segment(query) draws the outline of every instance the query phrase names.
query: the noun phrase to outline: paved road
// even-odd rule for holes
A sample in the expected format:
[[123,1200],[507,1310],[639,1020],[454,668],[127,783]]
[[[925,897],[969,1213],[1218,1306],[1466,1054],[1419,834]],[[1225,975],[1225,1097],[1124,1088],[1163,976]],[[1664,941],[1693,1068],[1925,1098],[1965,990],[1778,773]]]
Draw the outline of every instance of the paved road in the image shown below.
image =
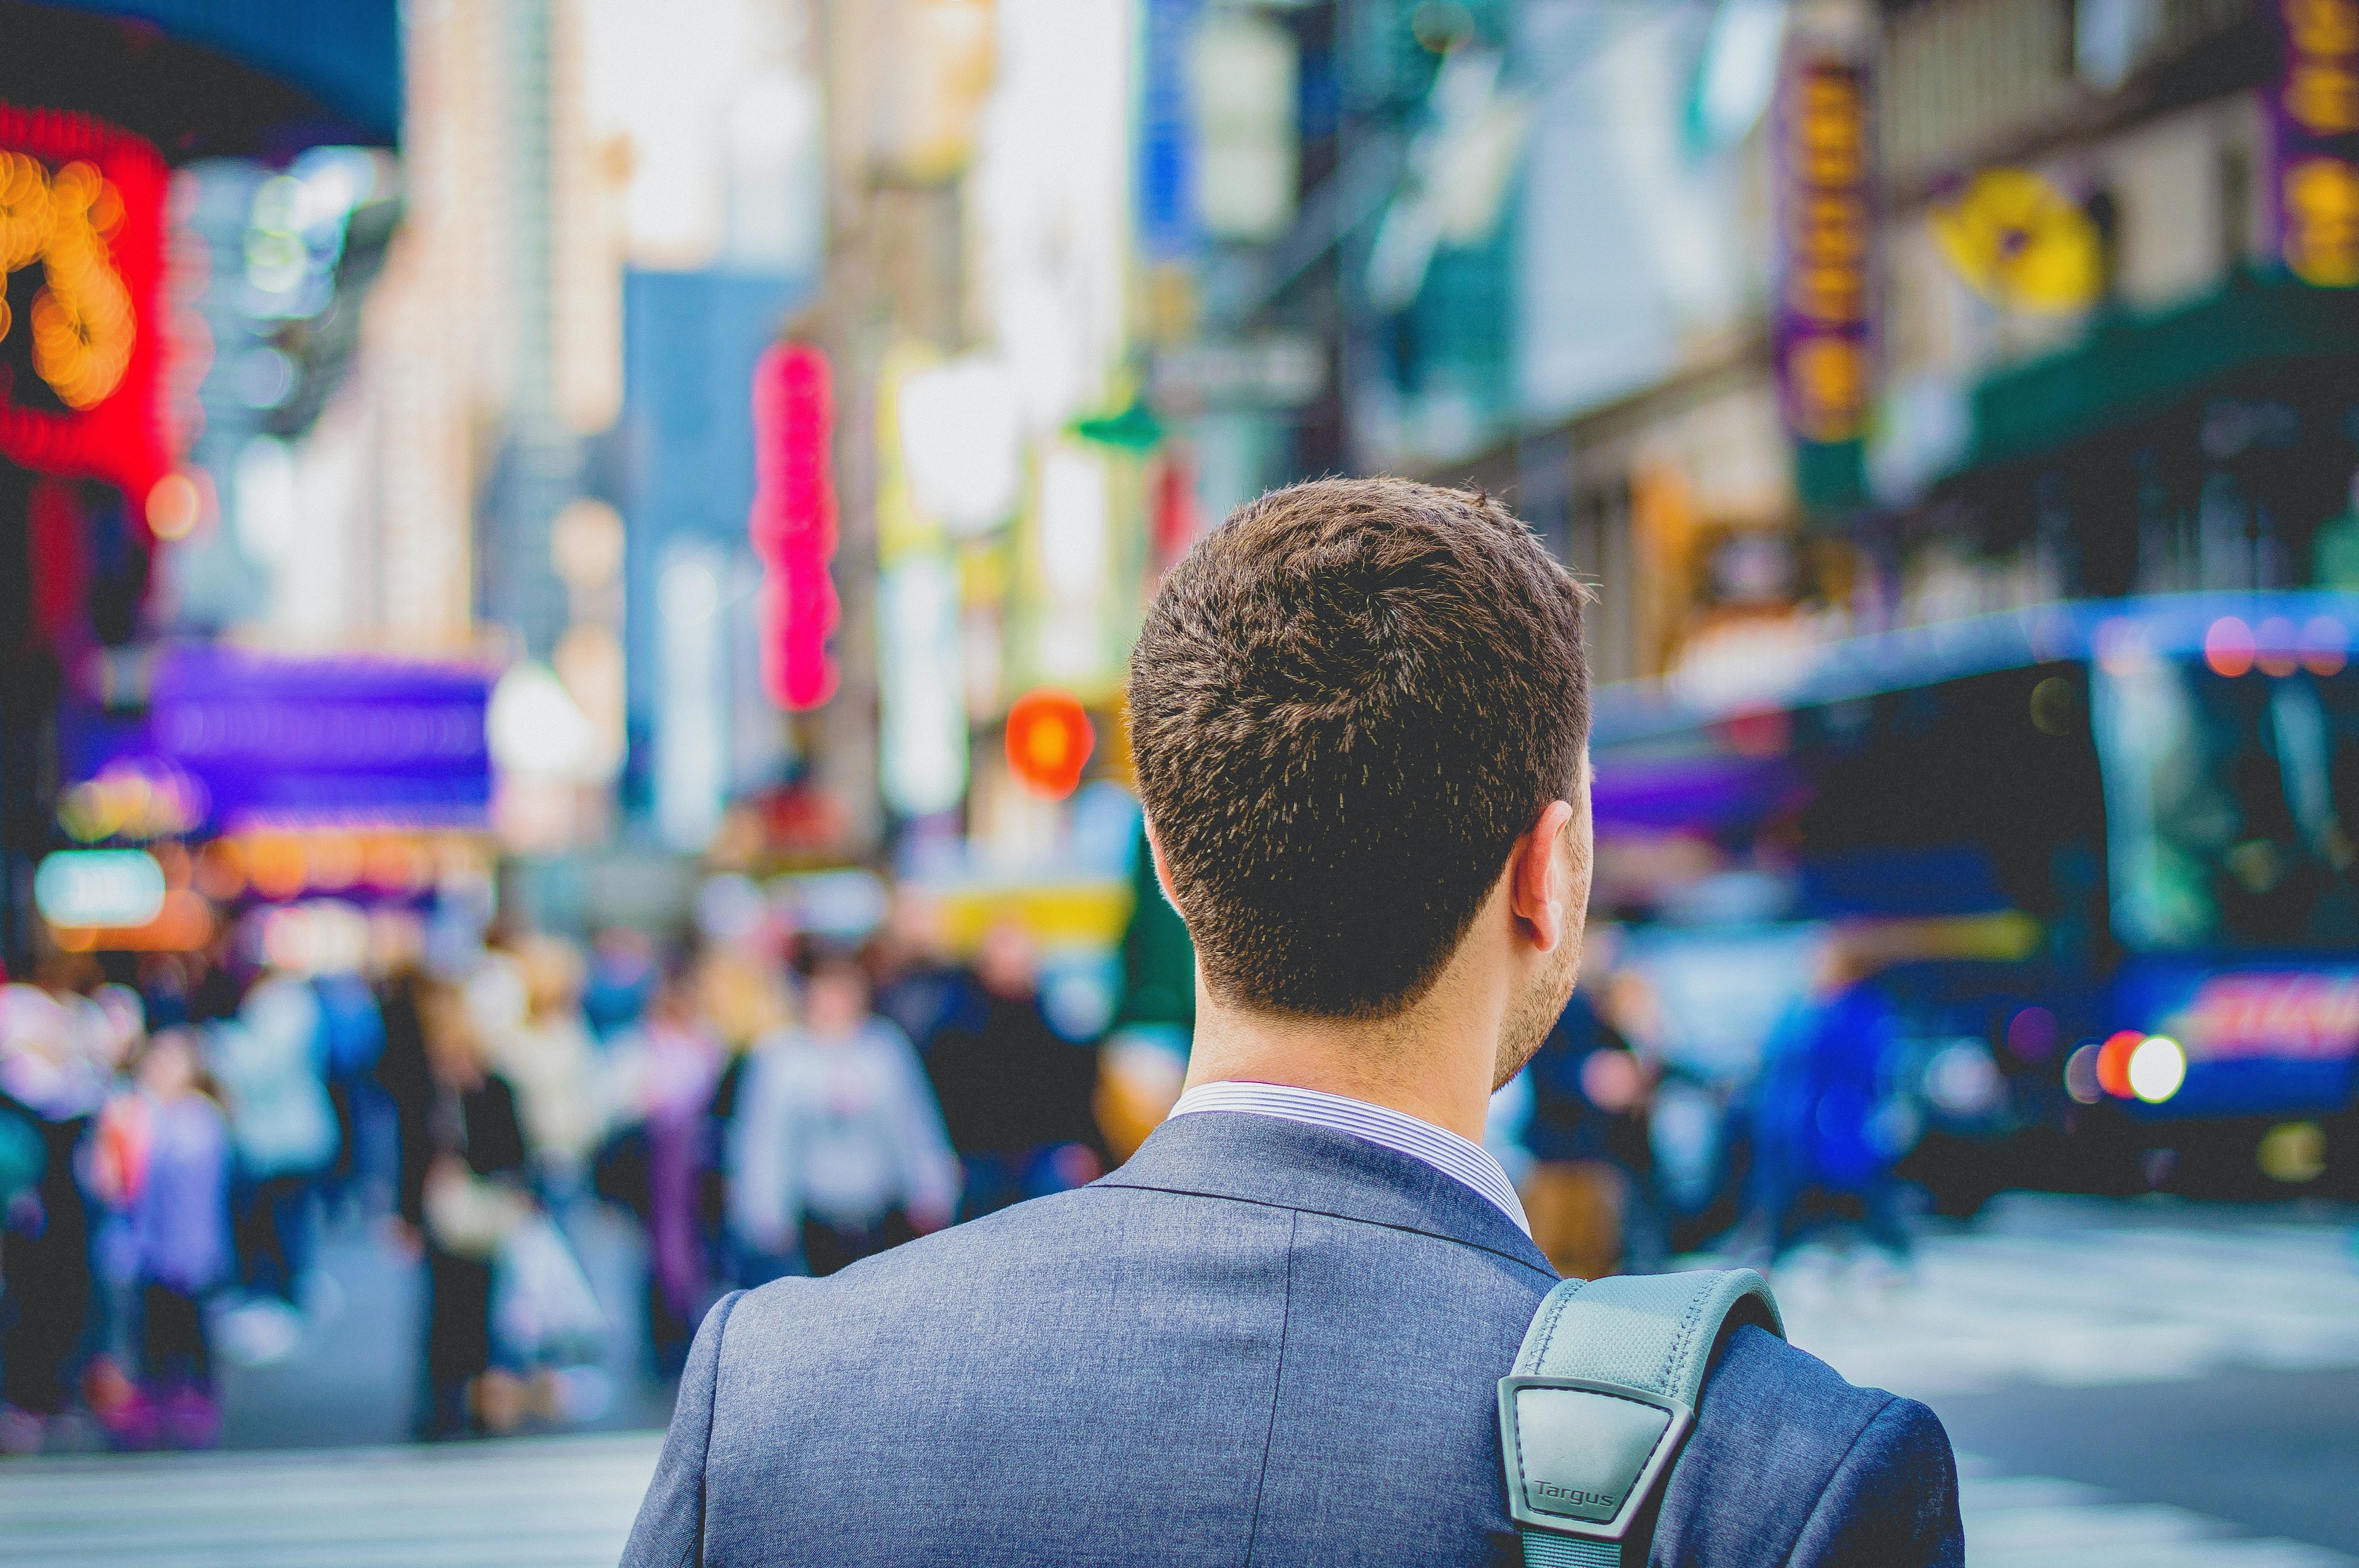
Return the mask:
[[[1805,1255],[1777,1281],[1795,1338],[1855,1377],[1927,1400],[1944,1416],[1961,1452],[1971,1568],[2359,1568],[2359,1261],[2351,1249],[2353,1217],[2010,1198],[1977,1228],[1928,1239],[1915,1284],[1890,1292],[1827,1254]],[[0,1568],[605,1568],[614,1562],[654,1459],[657,1437],[640,1433],[456,1445],[130,1458],[85,1457],[0,1465]],[[287,1433],[350,1444],[401,1430],[414,1310],[370,1284],[370,1268],[400,1271],[363,1246],[336,1263],[363,1294],[315,1335],[306,1357],[343,1379],[270,1406],[261,1374],[233,1387],[230,1432],[243,1441]],[[602,1236],[586,1248],[603,1289],[626,1290],[627,1238]],[[644,1404],[616,1409],[608,1421],[653,1418]]]
[[1958,1447],[2012,1473],[2045,1476],[2075,1485],[2075,1497],[2100,1491],[2112,1503],[2165,1509],[2213,1520],[2243,1535],[2285,1537],[2341,1552],[2334,1563],[2359,1562],[2359,1370],[2299,1373],[2235,1371],[2197,1380],[2097,1389],[2022,1389],[2001,1393],[1940,1397],[1933,1401]]
[[2026,1385],[2088,1387],[2202,1378],[2234,1367],[2293,1371],[2359,1367],[2359,1255],[2351,1239],[2358,1216],[2015,1195],[2001,1198],[1974,1227],[1932,1234],[1920,1244],[1913,1288],[1885,1295],[1823,1251],[1805,1253],[1775,1281],[1793,1339],[1859,1380],[1923,1399]]
[[[422,1341],[420,1267],[362,1229],[336,1233],[322,1249],[324,1270],[334,1283],[331,1312],[313,1314],[296,1356],[263,1368],[223,1367],[223,1446],[238,1450],[397,1444],[410,1436],[417,1390],[417,1359]],[[608,1345],[598,1368],[608,1394],[592,1418],[576,1424],[589,1431],[657,1426],[669,1417],[669,1392],[646,1377],[639,1281],[644,1276],[644,1247],[634,1226],[600,1206],[588,1206],[567,1223],[587,1273],[611,1320]]]
[[2359,1568],[2359,1269],[2352,1216],[2020,1196],[2005,1199],[1973,1228],[1926,1238],[1914,1281],[1899,1290],[1824,1251],[1804,1254],[1776,1281],[1792,1337],[1852,1377],[1926,1400],[1940,1414],[1963,1458],[1970,1563],[1975,1568]]
[[44,1459],[0,1465],[0,1568],[614,1568],[653,1466],[658,1440],[653,1433],[630,1433],[431,1447],[362,1448],[292,1453]]

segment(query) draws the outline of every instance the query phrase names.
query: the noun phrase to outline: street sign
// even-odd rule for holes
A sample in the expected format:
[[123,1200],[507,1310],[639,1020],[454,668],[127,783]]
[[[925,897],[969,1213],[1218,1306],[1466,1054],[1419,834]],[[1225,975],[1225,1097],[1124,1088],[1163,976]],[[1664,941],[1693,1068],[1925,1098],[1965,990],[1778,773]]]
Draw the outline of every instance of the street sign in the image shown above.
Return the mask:
[[1211,408],[1279,408],[1303,406],[1318,398],[1328,384],[1324,347],[1308,335],[1274,333],[1248,340],[1196,343],[1158,353],[1154,362],[1150,383],[1153,400],[1158,407],[1177,412]]

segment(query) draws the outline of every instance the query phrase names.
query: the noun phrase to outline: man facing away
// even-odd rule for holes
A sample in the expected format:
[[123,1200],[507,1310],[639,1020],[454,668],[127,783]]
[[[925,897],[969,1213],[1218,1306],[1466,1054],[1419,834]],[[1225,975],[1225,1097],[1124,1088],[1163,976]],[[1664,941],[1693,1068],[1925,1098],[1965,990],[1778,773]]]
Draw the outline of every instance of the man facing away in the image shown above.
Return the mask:
[[[1495,1393],[1555,1274],[1528,1236],[1515,1192],[1479,1142],[1487,1097],[1535,1051],[1572,988],[1591,871],[1581,589],[1495,502],[1397,480],[1321,481],[1264,495],[1200,543],[1160,589],[1131,661],[1133,749],[1159,880],[1195,938],[1199,1014],[1186,1095],[1128,1164],[1086,1188],[1020,1205],[816,1280],[787,1280],[719,1303],[698,1335],[662,1460],[625,1556],[626,1568],[788,1563],[1516,1563],[1523,1554],[1506,1508]],[[1662,1498],[1647,1560],[1661,1564],[1956,1564],[1962,1554],[1950,1445],[1922,1405],[1852,1387],[1813,1358],[1751,1325],[1728,1337]]]

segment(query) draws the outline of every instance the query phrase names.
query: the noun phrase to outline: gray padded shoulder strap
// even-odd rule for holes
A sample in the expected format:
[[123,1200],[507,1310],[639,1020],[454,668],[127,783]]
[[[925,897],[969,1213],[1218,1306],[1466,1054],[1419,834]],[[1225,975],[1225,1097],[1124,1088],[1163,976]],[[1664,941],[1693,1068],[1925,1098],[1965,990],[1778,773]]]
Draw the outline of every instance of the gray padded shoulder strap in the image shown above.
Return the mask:
[[1523,1533],[1527,1568],[1612,1568],[1622,1561],[1621,1543],[1660,1486],[1685,1437],[1722,1328],[1734,1316],[1782,1336],[1782,1322],[1766,1281],[1750,1270],[1563,1281],[1548,1294],[1528,1328],[1512,1374],[1500,1383],[1500,1415],[1510,1510]]

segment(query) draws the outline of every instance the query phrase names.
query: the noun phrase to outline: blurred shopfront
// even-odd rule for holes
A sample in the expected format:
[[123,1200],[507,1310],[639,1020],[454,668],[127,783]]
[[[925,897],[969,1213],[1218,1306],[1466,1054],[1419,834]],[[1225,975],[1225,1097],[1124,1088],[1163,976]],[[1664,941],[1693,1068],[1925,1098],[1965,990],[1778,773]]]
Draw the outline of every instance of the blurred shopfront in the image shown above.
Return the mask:
[[[34,866],[70,838],[59,814],[62,789],[94,783],[106,762],[82,756],[75,739],[97,714],[136,708],[154,646],[157,546],[218,528],[219,494],[189,456],[203,437],[202,381],[215,343],[193,296],[203,288],[203,259],[192,255],[174,170],[207,158],[290,160],[314,146],[389,146],[396,134],[401,72],[391,5],[0,6],[0,151],[5,151],[5,304],[0,311],[0,360],[6,388],[0,411],[0,956],[14,974],[35,954]],[[97,838],[125,839],[137,825],[126,821]]]

